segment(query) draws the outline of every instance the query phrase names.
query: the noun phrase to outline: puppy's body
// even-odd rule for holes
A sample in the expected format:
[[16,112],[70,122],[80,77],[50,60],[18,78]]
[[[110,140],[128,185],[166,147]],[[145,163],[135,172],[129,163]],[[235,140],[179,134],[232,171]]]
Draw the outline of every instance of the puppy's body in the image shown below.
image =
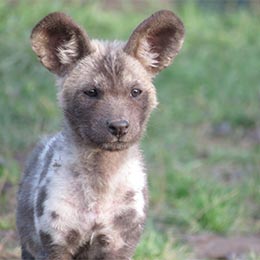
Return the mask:
[[[137,146],[133,146],[125,151],[112,152],[106,151],[81,150],[68,140],[64,134],[60,133],[38,146],[36,150],[38,160],[31,161],[20,188],[27,194],[21,194],[18,206],[18,223],[26,229],[21,231],[22,241],[35,256],[40,259],[45,255],[41,247],[42,242],[58,247],[60,252],[71,255],[75,255],[93,246],[92,252],[83,252],[89,257],[84,259],[104,259],[100,256],[109,250],[110,259],[120,259],[124,256],[119,250],[129,251],[135,246],[141,233],[145,217],[146,189],[146,181]],[[67,259],[63,256],[57,259]]]
[[17,224],[22,246],[22,259],[52,260],[91,259],[131,259],[144,226],[147,204],[147,194],[146,179],[141,154],[138,147],[138,142],[143,132],[150,113],[157,103],[152,79],[153,75],[168,65],[180,49],[183,38],[183,25],[175,15],[168,11],[161,11],[149,18],[137,27],[127,43],[91,41],[83,30],[64,14],[54,13],[44,18],[32,31],[32,43],[33,49],[47,68],[58,76],[58,97],[59,103],[64,112],[64,130],[54,136],[44,140],[37,146],[28,164],[20,186],[18,197]]

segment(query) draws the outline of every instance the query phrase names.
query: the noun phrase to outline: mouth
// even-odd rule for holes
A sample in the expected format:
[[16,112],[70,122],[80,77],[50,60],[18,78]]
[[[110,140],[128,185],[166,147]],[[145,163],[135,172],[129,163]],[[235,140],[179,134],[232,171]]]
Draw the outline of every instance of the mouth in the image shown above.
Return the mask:
[[111,135],[107,136],[92,134],[87,134],[88,130],[87,132],[84,128],[81,128],[79,133],[80,135],[81,140],[86,144],[100,149],[106,151],[117,151],[126,150],[138,140],[138,138],[127,138],[124,136],[120,138]]
[[119,151],[127,149],[131,144],[129,142],[115,141],[116,142],[113,142],[103,143],[98,146],[103,150],[112,151]]

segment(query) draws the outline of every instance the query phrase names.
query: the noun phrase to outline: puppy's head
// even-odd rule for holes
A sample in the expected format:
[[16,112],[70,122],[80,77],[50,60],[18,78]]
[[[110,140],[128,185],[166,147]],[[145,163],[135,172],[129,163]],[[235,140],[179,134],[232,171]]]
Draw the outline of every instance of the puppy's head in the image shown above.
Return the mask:
[[140,139],[150,113],[157,103],[155,89],[152,83],[153,76],[170,64],[181,48],[184,36],[184,28],[182,23],[176,15],[169,11],[164,10],[156,13],[144,21],[134,30],[127,43],[117,42],[104,42],[90,39],[85,31],[81,28],[69,17],[62,13],[51,13],[38,23],[32,31],[31,40],[33,49],[45,67],[58,76],[59,88],[59,101],[64,113],[67,124],[73,134],[81,143],[111,151],[125,149]]

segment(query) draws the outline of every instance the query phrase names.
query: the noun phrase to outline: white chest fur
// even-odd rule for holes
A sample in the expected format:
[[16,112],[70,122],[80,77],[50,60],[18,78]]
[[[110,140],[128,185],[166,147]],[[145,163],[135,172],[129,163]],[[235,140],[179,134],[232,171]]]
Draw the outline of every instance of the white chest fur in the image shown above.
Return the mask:
[[[54,152],[48,171],[44,178],[40,182],[37,190],[39,195],[41,189],[45,189],[46,193],[46,197],[43,203],[43,214],[37,217],[36,221],[38,234],[43,230],[52,236],[53,242],[61,245],[66,243],[66,235],[72,230],[80,234],[80,238],[79,244],[83,244],[87,241],[91,241],[97,234],[104,234],[112,239],[116,240],[115,247],[121,247],[123,243],[119,236],[120,232],[114,229],[113,224],[115,217],[129,210],[134,209],[136,213],[136,218],[144,218],[145,199],[144,198],[144,190],[146,186],[146,179],[141,160],[138,156],[130,151],[129,152],[123,162],[112,168],[107,165],[103,165],[104,172],[95,172],[92,160],[93,155],[88,155],[86,164],[82,165],[73,152],[68,153],[67,149],[62,149]],[[110,167],[113,172],[109,172]],[[76,250],[72,248],[71,251]]]

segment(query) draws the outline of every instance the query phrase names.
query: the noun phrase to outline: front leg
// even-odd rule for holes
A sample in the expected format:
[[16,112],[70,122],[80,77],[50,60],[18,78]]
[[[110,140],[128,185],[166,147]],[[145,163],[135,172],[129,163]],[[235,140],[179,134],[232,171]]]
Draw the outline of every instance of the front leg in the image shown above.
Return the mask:
[[[144,224],[145,218],[137,215],[137,212],[133,209],[128,209],[120,214],[115,216],[112,223],[108,233],[102,232],[104,230],[100,230],[88,247],[88,260],[130,260],[133,255],[138,242],[143,231]],[[80,257],[75,259],[81,260]]]
[[42,250],[38,255],[36,258],[38,260],[72,260],[72,256],[68,251],[65,246],[60,245],[53,243],[52,237],[47,233],[41,231],[40,234],[41,241],[42,245]]
[[79,253],[72,259],[79,260],[126,260],[130,260],[130,257],[126,254],[125,250],[121,250],[124,248],[117,249],[115,245],[113,243],[108,236],[107,236],[103,234],[100,234],[95,237],[91,243],[80,249]]
[[27,250],[25,246],[22,246],[21,249],[21,254],[22,260],[35,260],[35,259],[31,253]]

